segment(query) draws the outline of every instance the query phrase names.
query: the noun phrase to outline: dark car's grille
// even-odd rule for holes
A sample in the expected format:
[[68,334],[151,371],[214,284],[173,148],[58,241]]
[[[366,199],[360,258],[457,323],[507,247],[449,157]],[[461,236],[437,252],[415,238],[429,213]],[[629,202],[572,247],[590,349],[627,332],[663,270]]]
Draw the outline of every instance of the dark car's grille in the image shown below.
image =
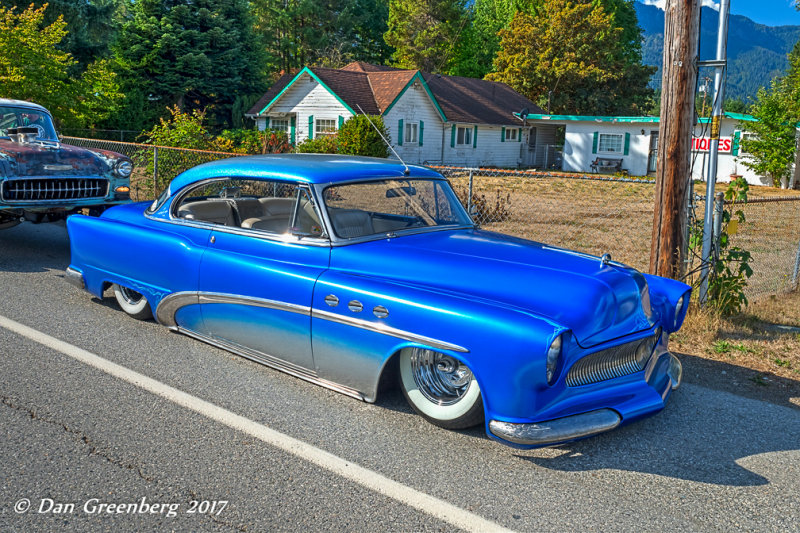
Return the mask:
[[99,198],[106,196],[109,184],[107,179],[101,178],[38,178],[34,179],[7,180],[3,183],[0,192],[3,201],[11,202],[53,201]]
[[580,386],[620,377],[638,372],[643,370],[652,353],[661,331],[654,335],[646,338],[616,346],[587,355],[574,364],[567,374],[566,381],[567,386]]

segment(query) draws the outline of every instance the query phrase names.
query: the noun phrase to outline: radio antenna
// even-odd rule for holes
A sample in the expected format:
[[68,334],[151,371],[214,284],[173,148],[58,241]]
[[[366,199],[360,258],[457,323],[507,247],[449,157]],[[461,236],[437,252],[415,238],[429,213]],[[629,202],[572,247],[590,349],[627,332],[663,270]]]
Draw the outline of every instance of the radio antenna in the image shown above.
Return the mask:
[[[410,170],[406,163],[402,159],[392,146],[377,127],[363,110],[360,105],[356,104],[356,106],[361,113],[368,121],[371,125],[376,131],[380,137],[395,156],[401,163],[405,167],[404,173],[407,177],[410,173]],[[402,135],[402,132],[399,133]]]

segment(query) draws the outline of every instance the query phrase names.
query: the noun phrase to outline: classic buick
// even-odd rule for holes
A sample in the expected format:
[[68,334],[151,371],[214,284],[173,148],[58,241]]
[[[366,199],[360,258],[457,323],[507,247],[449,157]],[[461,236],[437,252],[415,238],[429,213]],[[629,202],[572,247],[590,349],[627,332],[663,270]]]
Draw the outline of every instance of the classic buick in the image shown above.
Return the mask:
[[457,430],[484,422],[489,436],[509,445],[526,448],[554,444],[597,434],[659,411],[681,380],[681,363],[668,349],[668,335],[682,326],[691,290],[681,282],[640,273],[618,262],[478,229],[444,178],[433,170],[381,159],[319,155],[276,155],[234,158],[200,165],[179,175],[152,205],[139,203],[111,208],[100,217],[71,216],[68,221],[72,257],[66,279],[99,297],[110,287],[122,309],[139,320],[152,316],[164,326],[309,381],[368,402],[375,402],[382,376],[394,374],[411,408],[436,425]]
[[87,208],[96,213],[111,205],[130,202],[129,177],[132,171],[132,161],[123,155],[105,150],[80,148],[61,143],[56,133],[51,115],[45,108],[34,103],[16,100],[0,99],[0,229],[11,227],[25,220],[36,222],[58,220],[77,210]]

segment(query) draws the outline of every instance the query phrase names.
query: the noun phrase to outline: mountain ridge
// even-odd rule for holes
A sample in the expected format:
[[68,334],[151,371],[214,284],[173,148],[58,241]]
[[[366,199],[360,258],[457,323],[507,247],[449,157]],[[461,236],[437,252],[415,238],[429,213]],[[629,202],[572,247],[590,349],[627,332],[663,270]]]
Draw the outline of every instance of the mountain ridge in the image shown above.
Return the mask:
[[[759,87],[768,86],[772,79],[783,74],[788,66],[788,54],[800,37],[800,25],[767,26],[753,21],[745,16],[731,14],[729,20],[728,45],[728,56],[729,64],[726,89],[726,99],[740,99],[749,104],[754,100]],[[643,63],[660,68],[650,84],[655,88],[660,88],[664,33],[664,11],[655,6],[636,2],[635,6],[640,25],[643,31]],[[715,58],[716,36],[719,16],[717,11],[706,7],[701,9],[700,60]],[[701,78],[707,75],[713,78],[712,69],[704,68],[700,72]]]

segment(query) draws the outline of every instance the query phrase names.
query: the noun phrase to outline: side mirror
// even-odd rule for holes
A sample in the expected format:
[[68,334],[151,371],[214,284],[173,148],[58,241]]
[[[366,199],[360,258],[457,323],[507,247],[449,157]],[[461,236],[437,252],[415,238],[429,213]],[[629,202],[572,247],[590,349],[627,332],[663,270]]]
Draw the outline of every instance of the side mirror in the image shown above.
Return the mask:
[[413,196],[417,194],[415,187],[411,186],[405,186],[403,187],[393,188],[386,190],[386,198],[394,198],[402,196]]

